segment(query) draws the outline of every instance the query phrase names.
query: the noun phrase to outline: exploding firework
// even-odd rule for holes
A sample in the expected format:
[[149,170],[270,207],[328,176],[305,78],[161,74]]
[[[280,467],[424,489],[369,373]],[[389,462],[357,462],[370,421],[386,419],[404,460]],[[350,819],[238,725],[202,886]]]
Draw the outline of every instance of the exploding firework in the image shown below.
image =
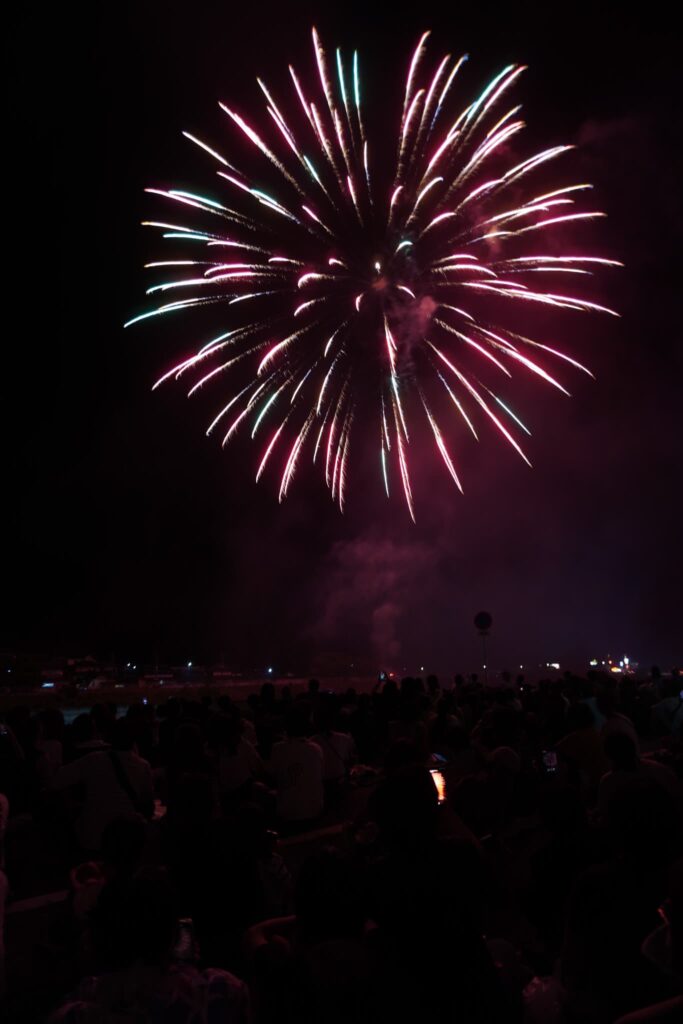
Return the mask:
[[578,206],[592,186],[574,183],[552,188],[542,182],[548,165],[573,147],[560,145],[511,159],[511,143],[524,127],[519,108],[502,102],[525,68],[508,65],[455,117],[452,100],[466,57],[445,56],[425,74],[427,32],[420,40],[410,62],[390,175],[386,174],[386,142],[375,151],[362,102],[358,56],[327,55],[314,28],[315,84],[311,91],[290,65],[291,106],[280,102],[263,80],[257,79],[267,110],[256,128],[231,106],[219,104],[235,137],[228,154],[255,167],[245,174],[212,145],[187,132],[183,133],[215,166],[219,181],[208,195],[182,189],[147,189],[185,214],[144,223],[159,230],[179,257],[146,264],[152,270],[168,269],[173,278],[148,287],[147,294],[169,294],[170,300],[130,320],[128,324],[191,307],[214,306],[221,330],[157,380],[188,379],[190,396],[206,388],[217,402],[207,434],[220,431],[224,445],[241,431],[260,443],[255,480],[270,470],[277,472],[280,501],[287,494],[296,470],[306,458],[321,465],[333,498],[343,510],[351,445],[375,446],[387,497],[395,479],[414,520],[409,452],[416,428],[426,429],[455,486],[462,489],[451,448],[459,430],[478,438],[478,419],[487,420],[528,464],[520,439],[530,431],[498,392],[516,371],[530,372],[567,395],[564,385],[544,367],[555,360],[590,373],[572,357],[528,335],[510,308],[521,303],[617,314],[554,283],[617,262],[593,255],[555,255],[557,229],[605,215]]

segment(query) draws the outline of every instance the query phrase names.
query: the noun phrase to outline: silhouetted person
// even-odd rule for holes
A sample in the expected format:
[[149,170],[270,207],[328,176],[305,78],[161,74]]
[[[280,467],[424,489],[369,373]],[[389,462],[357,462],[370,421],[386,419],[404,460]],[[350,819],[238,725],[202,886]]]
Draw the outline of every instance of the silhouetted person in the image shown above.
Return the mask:
[[151,770],[148,762],[139,757],[128,722],[120,719],[116,725],[113,738],[113,749],[96,751],[85,755],[59,769],[52,782],[55,789],[83,786],[84,796],[76,826],[78,840],[85,851],[99,851],[105,825],[118,817],[138,813],[150,819],[154,808],[154,794]]
[[560,758],[568,764],[572,775],[572,780],[578,783],[588,792],[592,792],[599,783],[608,766],[599,732],[595,726],[595,719],[589,706],[582,701],[569,708],[566,719],[567,735],[556,744],[556,750]]
[[378,1020],[377,1010],[375,957],[365,938],[366,905],[363,875],[358,865],[350,858],[330,848],[309,857],[303,866],[296,887],[294,916],[264,921],[250,930],[247,939],[254,966],[258,1020],[264,1024],[318,1024],[323,1021],[333,1024],[369,1024]]
[[220,1020],[222,1024],[247,1024],[249,1017],[248,991],[243,982],[227,972],[213,970],[201,971],[190,964],[174,962],[174,947],[179,938],[177,912],[172,891],[163,874],[148,871],[138,875],[124,887],[104,888],[92,917],[91,940],[96,973],[81,982],[78,990],[51,1019],[53,1024],[107,1024],[113,1021],[148,1021],[160,1024],[190,1024],[195,1021],[198,1007],[207,1006],[208,1019]]
[[[370,916],[377,924],[376,944],[386,1019],[475,1022],[506,1021],[517,1019],[504,994],[489,953],[474,921],[479,917],[484,890],[484,874],[477,852],[471,844],[436,840],[439,809],[436,790],[428,770],[410,766],[381,785],[372,803],[385,855],[373,868],[368,883]],[[454,880],[467,878],[467,885],[454,884]]]
[[269,768],[276,782],[277,794],[277,816],[284,824],[302,828],[314,822],[322,814],[324,801],[323,782],[323,755],[319,746],[308,739],[309,728],[308,707],[299,703],[291,708],[286,717],[286,738],[273,746]]
[[655,761],[640,757],[630,735],[617,732],[607,737],[604,744],[605,753],[610,762],[611,768],[602,778],[598,790],[598,809],[604,820],[609,821],[610,807],[616,798],[633,794],[644,786],[653,783],[664,789],[672,799],[677,807],[681,807],[681,783],[670,769]]

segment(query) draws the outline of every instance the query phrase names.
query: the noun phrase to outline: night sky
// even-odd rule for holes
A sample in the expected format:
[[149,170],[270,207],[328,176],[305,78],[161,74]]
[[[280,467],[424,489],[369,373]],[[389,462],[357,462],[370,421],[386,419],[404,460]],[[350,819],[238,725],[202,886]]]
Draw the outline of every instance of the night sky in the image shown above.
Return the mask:
[[[147,1],[14,13],[7,30],[4,223],[10,275],[4,277],[3,404],[4,612],[0,620],[0,648],[15,651],[116,654],[120,658],[217,659],[245,668],[308,669],[326,652],[338,652],[342,661],[455,670],[472,668],[479,652],[471,617],[483,607],[494,615],[490,660],[496,667],[549,660],[578,664],[609,653],[666,665],[683,660],[680,288],[680,40],[642,6],[636,18],[619,4],[495,5],[414,5],[415,15],[402,15],[395,4],[239,4]],[[244,111],[263,109],[254,76],[281,83],[289,61],[312,72],[309,28],[314,21],[330,47],[360,48],[369,94],[386,102],[388,140],[411,50],[423,28],[432,28],[439,52],[471,53],[463,99],[510,61],[530,64],[518,91],[529,127],[524,144],[580,143],[571,165],[573,181],[591,180],[608,219],[580,236],[595,251],[625,261],[626,269],[602,274],[599,300],[620,310],[623,319],[568,314],[533,320],[592,369],[598,380],[569,372],[570,401],[539,381],[515,378],[516,405],[534,432],[528,447],[533,471],[490,432],[456,453],[466,493],[463,498],[431,457],[415,472],[417,526],[413,526],[399,497],[387,503],[360,470],[350,477],[347,509],[340,515],[317,472],[300,472],[285,504],[279,507],[272,479],[253,485],[254,454],[247,441],[226,449],[203,433],[215,407],[172,386],[151,394],[151,383],[189,347],[172,318],[124,331],[123,321],[145,308],[143,261],[159,257],[159,244],[138,222],[160,211],[142,192],[146,185],[198,187],[212,180],[212,170],[179,132],[230,138],[216,100],[233,100]]]

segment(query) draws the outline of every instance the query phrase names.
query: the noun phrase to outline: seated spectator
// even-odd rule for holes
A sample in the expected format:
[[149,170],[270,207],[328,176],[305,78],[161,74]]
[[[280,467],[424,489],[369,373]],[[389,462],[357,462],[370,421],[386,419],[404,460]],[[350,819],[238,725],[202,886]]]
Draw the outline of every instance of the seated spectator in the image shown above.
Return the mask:
[[76,833],[83,851],[96,852],[100,850],[104,830],[108,823],[119,817],[138,813],[150,819],[154,808],[154,793],[150,765],[138,756],[127,721],[121,719],[115,726],[113,750],[101,750],[86,754],[60,769],[53,779],[52,788],[63,789],[80,785],[85,790],[76,826]]
[[290,917],[262,921],[247,933],[247,943],[253,961],[258,1020],[264,1024],[316,1024],[323,1021],[333,1024],[358,1024],[377,1020],[375,993],[376,972],[373,953],[365,939],[366,905],[362,873],[358,863],[334,850],[328,848],[309,858],[302,868],[296,889],[295,902],[296,914]]
[[670,998],[620,1019],[616,1024],[676,1024],[683,1016],[683,861],[679,861],[672,868],[670,873],[668,897],[660,909],[662,923],[645,940],[642,946],[642,953],[647,960],[655,965],[672,984],[678,994]]
[[51,1024],[136,1024],[143,1021],[158,1024],[209,1024],[215,1020],[225,1024],[247,1024],[249,1016],[248,992],[245,984],[226,971],[210,970],[200,971],[191,964],[174,962],[174,947],[178,939],[178,921],[171,890],[161,874],[139,874],[123,888],[104,889],[92,919],[92,951],[97,973],[81,981],[78,991],[51,1017]]
[[275,780],[277,792],[277,816],[283,823],[303,827],[319,818],[322,813],[324,804],[323,771],[324,758],[321,748],[307,738],[309,730],[308,709],[306,705],[296,704],[288,711],[286,722],[286,738],[273,746],[269,768]]
[[656,783],[648,780],[632,792],[624,791],[615,793],[610,805],[610,831],[615,844],[615,855],[609,862],[590,867],[577,880],[569,897],[561,962],[562,979],[578,1009],[587,1016],[578,1019],[612,1020],[619,1015],[668,997],[671,993],[669,985],[658,970],[642,956],[641,947],[644,940],[659,924],[657,909],[667,896],[669,866],[676,857],[680,835],[679,819],[669,793]]
[[255,804],[243,804],[231,822],[232,830],[231,860],[235,876],[243,880],[249,892],[245,902],[244,926],[266,918],[277,917],[290,913],[292,909],[292,877],[277,847],[277,834],[268,828],[266,816],[261,807]]
[[115,818],[104,828],[102,839],[101,859],[80,864],[71,871],[73,915],[77,921],[85,922],[95,907],[104,885],[117,886],[126,885],[139,868],[146,841],[147,832],[145,819],[138,815]]

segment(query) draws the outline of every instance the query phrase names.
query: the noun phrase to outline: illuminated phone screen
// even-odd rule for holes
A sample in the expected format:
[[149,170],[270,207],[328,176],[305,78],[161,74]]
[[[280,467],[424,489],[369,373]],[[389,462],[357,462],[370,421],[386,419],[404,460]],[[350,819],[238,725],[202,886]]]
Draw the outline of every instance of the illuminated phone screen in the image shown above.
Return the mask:
[[442,772],[432,768],[430,771],[438,796],[438,801],[440,805],[446,801],[446,783]]

